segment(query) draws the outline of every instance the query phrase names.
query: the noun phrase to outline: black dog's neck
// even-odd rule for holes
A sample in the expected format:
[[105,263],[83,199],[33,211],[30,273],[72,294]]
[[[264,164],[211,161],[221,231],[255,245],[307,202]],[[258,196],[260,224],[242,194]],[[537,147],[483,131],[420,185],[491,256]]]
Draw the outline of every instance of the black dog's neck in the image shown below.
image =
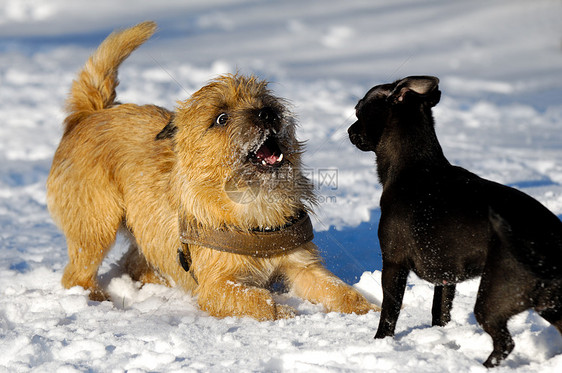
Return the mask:
[[429,118],[426,114],[424,118],[395,118],[384,130],[381,139],[376,148],[377,161],[377,169],[379,180],[383,186],[383,188],[391,184],[395,179],[408,170],[425,168],[440,167],[450,165],[445,157],[436,135],[432,116],[429,113]]

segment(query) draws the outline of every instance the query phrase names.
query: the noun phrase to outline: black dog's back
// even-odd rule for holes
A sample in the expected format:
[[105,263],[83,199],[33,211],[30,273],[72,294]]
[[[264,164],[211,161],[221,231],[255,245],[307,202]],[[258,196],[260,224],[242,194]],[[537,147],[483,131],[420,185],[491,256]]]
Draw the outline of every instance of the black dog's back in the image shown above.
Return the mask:
[[382,284],[384,295],[380,322],[376,338],[393,335],[400,308],[409,271],[413,271],[420,277],[436,284],[432,310],[432,325],[445,325],[449,320],[456,283],[482,274],[475,310],[477,320],[494,340],[494,350],[486,362],[486,366],[495,366],[513,350],[513,342],[507,329],[507,321],[511,316],[532,307],[562,332],[562,223],[556,216],[534,199],[516,189],[483,179],[465,169],[448,164],[436,136],[431,108],[439,102],[438,78],[421,76],[405,78],[394,83],[377,86],[370,90],[356,107],[358,121],[349,128],[350,139],[360,150],[376,152],[377,158],[377,172],[383,187],[379,233],[383,262]]

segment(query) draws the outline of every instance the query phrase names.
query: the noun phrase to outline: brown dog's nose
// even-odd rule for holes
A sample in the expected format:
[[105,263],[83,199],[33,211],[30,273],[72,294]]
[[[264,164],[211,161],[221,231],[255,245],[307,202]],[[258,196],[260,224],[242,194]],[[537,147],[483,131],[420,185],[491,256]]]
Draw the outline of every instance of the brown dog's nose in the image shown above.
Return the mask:
[[260,109],[257,115],[258,117],[265,126],[275,128],[273,129],[278,130],[279,116],[275,110],[273,108],[269,107],[265,107],[261,109]]

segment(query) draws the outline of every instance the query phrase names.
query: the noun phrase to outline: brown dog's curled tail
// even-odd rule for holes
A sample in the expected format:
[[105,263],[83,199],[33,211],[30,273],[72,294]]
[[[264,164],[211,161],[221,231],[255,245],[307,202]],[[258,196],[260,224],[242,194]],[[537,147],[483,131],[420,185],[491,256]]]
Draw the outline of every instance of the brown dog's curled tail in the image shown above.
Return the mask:
[[153,35],[157,27],[155,22],[147,21],[124,30],[114,32],[108,36],[91,56],[77,78],[73,83],[69,97],[66,103],[66,109],[68,116],[65,122],[65,132],[69,131],[78,123],[93,112],[112,106],[115,102],[116,94],[115,90],[119,83],[117,76],[118,67],[135,49],[141,45]]

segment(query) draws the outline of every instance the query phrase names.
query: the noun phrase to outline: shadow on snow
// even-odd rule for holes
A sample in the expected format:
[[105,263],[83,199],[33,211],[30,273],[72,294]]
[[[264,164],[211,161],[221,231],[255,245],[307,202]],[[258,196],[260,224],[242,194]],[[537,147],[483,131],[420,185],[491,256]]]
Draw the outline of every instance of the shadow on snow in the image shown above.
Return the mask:
[[371,210],[371,215],[368,222],[364,222],[353,228],[344,228],[339,230],[332,226],[326,231],[315,232],[314,242],[319,248],[324,259],[327,268],[347,283],[352,284],[357,283],[362,273],[366,271],[382,270],[382,261],[379,242],[377,234],[380,217],[380,209]]

